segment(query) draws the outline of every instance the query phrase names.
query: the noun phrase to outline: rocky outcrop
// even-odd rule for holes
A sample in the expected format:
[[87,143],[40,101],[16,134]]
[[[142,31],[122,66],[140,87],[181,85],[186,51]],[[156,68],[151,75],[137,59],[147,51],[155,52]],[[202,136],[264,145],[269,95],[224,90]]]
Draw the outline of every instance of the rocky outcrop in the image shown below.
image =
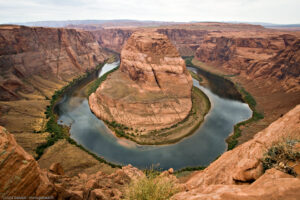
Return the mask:
[[201,61],[206,63],[210,63],[216,66],[220,66],[230,73],[238,74],[250,80],[261,79],[267,80],[266,79],[280,82],[285,91],[294,90],[300,90],[299,77],[300,73],[299,68],[300,51],[299,42],[299,37],[293,35],[274,33],[268,33],[263,32],[259,33],[250,33],[247,35],[241,33],[211,34],[205,37],[204,41],[200,45],[196,52],[196,58]]
[[25,94],[33,93],[40,90],[29,83],[32,76],[37,75],[46,79],[51,80],[54,78],[67,81],[84,72],[93,68],[104,60],[107,56],[103,49],[99,45],[94,36],[88,32],[69,29],[33,27],[15,26],[0,26],[0,67],[1,71],[0,76],[0,100],[10,100],[19,99],[26,96]]
[[121,52],[121,62],[120,69],[110,75],[89,98],[90,107],[96,116],[100,118],[111,122],[114,121],[121,124],[141,130],[154,130],[169,127],[183,120],[189,113],[192,106],[191,97],[192,79],[186,68],[185,63],[176,49],[164,35],[154,32],[142,31],[144,32],[135,32],[128,40]]
[[95,199],[112,200],[118,200],[124,198],[125,191],[129,184],[132,180],[136,180],[145,176],[143,172],[129,165],[124,167],[109,175],[104,173],[100,171],[94,174],[89,175],[82,173],[78,174],[78,176],[71,177],[59,176],[52,176],[51,178],[60,193],[60,197],[64,199],[72,198],[76,199],[97,200]]
[[285,138],[300,138],[300,105],[299,105],[276,121],[271,124],[268,128],[256,134],[254,138],[232,150],[225,153],[208,167],[204,170],[197,173],[190,178],[186,183],[187,191],[175,195],[173,199],[210,199],[214,196],[214,199],[238,199],[243,197],[243,199],[296,199],[300,194],[300,179],[288,175],[274,169],[269,170],[264,173],[261,161],[264,153],[271,147],[274,142],[278,142]]
[[53,197],[57,195],[53,184],[49,180],[46,172],[41,170],[39,166],[32,156],[23,150],[16,142],[13,135],[7,132],[5,128],[0,127],[0,197],[19,196],[53,196]]
[[59,163],[53,163],[50,167],[49,171],[40,169],[38,164],[33,157],[23,150],[16,142],[13,135],[7,132],[6,128],[0,127],[0,198],[27,197],[25,198],[45,197],[55,199],[85,199],[89,200],[102,199],[107,200],[124,198],[125,189],[130,182],[145,176],[143,172],[129,165],[122,168],[111,174],[107,174],[100,171],[94,174],[86,175],[88,174],[82,173],[74,177],[65,176],[62,168]]
[[196,189],[184,193],[180,193],[171,198],[174,200],[212,200],[210,199],[219,200],[236,200],[240,199],[247,200],[271,200],[276,199],[293,200],[299,198],[300,179],[294,177],[290,175],[284,173],[275,169],[270,169],[256,181],[250,185],[225,185],[221,184],[217,185],[201,186]]

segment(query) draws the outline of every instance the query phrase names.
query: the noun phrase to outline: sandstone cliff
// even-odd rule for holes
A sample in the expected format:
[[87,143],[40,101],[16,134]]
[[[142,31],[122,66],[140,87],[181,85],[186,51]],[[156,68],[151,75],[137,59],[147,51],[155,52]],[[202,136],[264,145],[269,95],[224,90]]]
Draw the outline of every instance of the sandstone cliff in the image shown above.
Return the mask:
[[130,36],[134,30],[135,29],[119,29],[115,28],[117,29],[104,29],[100,30],[92,31],[91,32],[95,37],[100,45],[104,47],[114,51],[120,53],[123,45]]
[[41,92],[31,81],[35,75],[51,80],[55,78],[59,80],[67,81],[84,72],[89,69],[93,68],[98,64],[104,61],[106,54],[99,45],[94,37],[91,33],[83,31],[78,31],[71,29],[63,29],[34,27],[12,26],[0,26],[0,67],[1,71],[0,76],[0,100],[9,100],[25,98],[26,94],[37,92]]
[[[175,45],[179,52],[181,56],[192,56],[196,50],[199,46],[199,41],[203,40],[208,31],[204,30],[193,30],[177,28],[157,28],[156,31],[167,36],[171,42]],[[107,29],[92,31],[91,32],[97,39],[100,45],[104,47],[120,53],[123,46],[127,40],[133,32],[140,29],[134,28],[130,28],[132,29],[126,28],[119,28],[111,29],[107,28]]]
[[104,28],[98,28],[101,30],[94,30],[88,27],[78,25],[73,28],[79,28],[91,31],[95,36],[100,44],[104,47],[115,51],[116,52],[120,52],[123,45],[133,32],[140,30],[152,30],[166,35],[177,48],[181,56],[193,56],[196,50],[206,35],[212,32],[219,32],[217,33],[232,31],[230,32],[245,31],[261,31],[265,30],[264,27],[258,25],[242,24],[218,23],[193,23],[189,24],[179,24],[171,25],[173,24],[157,26],[157,28],[146,27],[141,24],[140,26],[134,26],[114,28],[107,27],[103,29]]
[[269,127],[256,134],[253,139],[224,154],[214,162],[209,165],[205,170],[195,173],[186,183],[187,190],[176,195],[173,199],[240,199],[297,199],[300,195],[300,179],[283,173],[275,169],[271,169],[263,173],[263,169],[261,160],[265,152],[271,147],[273,143],[288,138],[300,138],[300,105],[299,105],[276,121],[272,123]]
[[250,80],[261,79],[272,80],[280,82],[285,91],[294,90],[300,90],[300,71],[299,62],[300,56],[299,37],[292,35],[276,33],[253,33],[253,32],[246,35],[245,33],[235,33],[211,34],[205,37],[196,52],[196,58],[201,61],[206,63],[210,63],[216,66],[221,66],[229,72],[243,76]]
[[90,107],[97,117],[111,122],[114,121],[124,125],[142,130],[154,130],[169,127],[183,120],[189,113],[192,106],[191,97],[192,79],[186,68],[185,64],[176,49],[164,35],[154,32],[143,31],[134,33],[127,41],[121,52],[121,62],[120,69],[110,75],[90,97],[89,100]]

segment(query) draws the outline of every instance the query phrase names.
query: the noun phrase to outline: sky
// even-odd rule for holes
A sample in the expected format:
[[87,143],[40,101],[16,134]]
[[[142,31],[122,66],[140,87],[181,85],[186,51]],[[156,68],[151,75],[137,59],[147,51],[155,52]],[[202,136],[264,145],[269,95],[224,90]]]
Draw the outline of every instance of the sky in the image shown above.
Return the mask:
[[0,0],[0,23],[26,22],[33,21],[72,20],[99,19],[99,20],[118,19],[150,20],[159,21],[174,21],[178,22],[199,21],[228,21],[251,22],[264,22],[282,24],[293,24],[300,23],[300,0],[146,0],[55,0]]

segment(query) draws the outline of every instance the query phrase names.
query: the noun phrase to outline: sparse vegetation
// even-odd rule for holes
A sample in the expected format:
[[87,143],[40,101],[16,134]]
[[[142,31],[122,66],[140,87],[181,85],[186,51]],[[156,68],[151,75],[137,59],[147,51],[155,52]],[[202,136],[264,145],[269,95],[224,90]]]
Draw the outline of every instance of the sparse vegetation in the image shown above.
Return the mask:
[[200,82],[204,81],[203,80],[201,77],[192,71],[189,71],[190,75],[191,73],[192,78],[194,78],[194,79],[199,81]]
[[100,84],[105,80],[106,80],[107,76],[111,73],[117,70],[120,67],[117,67],[109,71],[104,74],[99,78],[97,79],[93,82],[91,84],[89,87],[88,92],[88,96],[89,96],[96,91]]
[[[275,168],[286,173],[290,174],[297,177],[297,173],[294,171],[293,166],[296,162],[300,162],[300,148],[299,143],[300,145],[300,140],[294,139],[288,139],[285,141],[279,142],[273,145],[264,155],[262,159],[264,170]],[[298,149],[294,146],[298,145]]]
[[238,142],[237,138],[241,136],[242,131],[240,128],[240,127],[259,120],[264,118],[263,114],[258,112],[255,107],[256,106],[256,102],[254,98],[252,97],[250,93],[246,91],[243,87],[237,84],[236,85],[236,86],[239,92],[241,93],[244,100],[249,106],[251,108],[252,112],[252,117],[249,119],[245,121],[243,121],[239,123],[234,126],[234,134],[227,138],[226,142],[228,143],[228,150],[232,150],[238,143]]
[[151,171],[146,174],[148,175],[144,177],[134,181],[130,184],[126,193],[126,195],[125,199],[128,200],[166,200],[168,199],[176,193],[179,192],[179,189],[175,182],[175,180],[168,177],[160,176],[158,176],[158,173],[154,171],[151,172]]
[[175,174],[177,174],[188,171],[196,171],[203,170],[207,167],[203,166],[197,166],[195,167],[186,167],[179,170],[175,171]]

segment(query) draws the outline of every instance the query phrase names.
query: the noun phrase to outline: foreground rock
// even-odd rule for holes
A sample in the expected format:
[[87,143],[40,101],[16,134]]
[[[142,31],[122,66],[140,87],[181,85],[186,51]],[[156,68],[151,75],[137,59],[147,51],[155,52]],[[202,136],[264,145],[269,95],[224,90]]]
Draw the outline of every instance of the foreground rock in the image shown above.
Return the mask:
[[119,199],[124,197],[125,189],[131,181],[145,176],[143,172],[129,165],[124,167],[109,175],[100,171],[96,173],[88,175],[84,173],[71,177],[63,175],[64,173],[60,163],[53,163],[50,167],[50,171],[42,170],[32,156],[23,150],[16,142],[13,135],[7,132],[5,128],[0,127],[0,199],[6,198],[21,197],[33,198],[36,197],[46,197],[54,199],[87,199],[91,200],[98,199]]
[[5,197],[14,196],[55,196],[57,195],[53,184],[49,180],[45,171],[42,171],[37,163],[31,155],[24,151],[22,147],[17,144],[14,138],[11,134],[7,132],[5,128],[0,127],[0,192],[1,198]]
[[225,153],[217,160],[204,170],[193,175],[186,183],[187,191],[175,195],[173,199],[241,199],[239,198],[248,199],[297,199],[300,195],[300,179],[289,175],[274,169],[270,169],[264,174],[261,160],[265,152],[271,147],[273,143],[289,137],[296,138],[300,138],[300,104],[298,106],[276,121],[272,123],[269,127],[255,135],[255,138],[239,146],[233,150]]
[[89,102],[91,109],[97,117],[110,122],[114,122],[139,130],[135,132],[131,134],[140,134],[142,132],[171,127],[187,117],[192,107],[191,95],[192,83],[192,79],[186,68],[185,63],[181,58],[177,50],[164,35],[154,32],[135,32],[130,36],[121,53],[121,62],[120,69],[110,75],[90,97]]

